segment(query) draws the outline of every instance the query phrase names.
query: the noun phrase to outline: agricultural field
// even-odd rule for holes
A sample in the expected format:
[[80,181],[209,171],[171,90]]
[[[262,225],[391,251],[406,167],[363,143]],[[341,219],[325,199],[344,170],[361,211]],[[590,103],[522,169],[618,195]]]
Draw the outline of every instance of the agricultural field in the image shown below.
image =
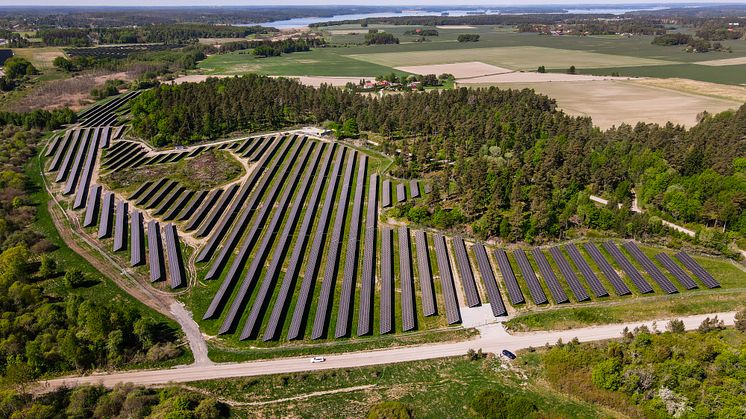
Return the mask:
[[[124,126],[118,125],[136,91],[98,105],[81,114],[81,126],[54,137],[47,149],[49,179],[87,234],[112,250],[110,256],[161,291],[173,292],[188,305],[205,334],[224,337],[212,343],[218,359],[263,357],[259,354],[239,354],[244,345],[265,349],[264,357],[280,353],[313,353],[316,343],[324,352],[468,337],[468,327],[508,319],[512,328],[565,327],[631,319],[620,315],[624,307],[651,306],[648,301],[663,301],[655,311],[638,310],[648,316],[678,313],[682,301],[698,300],[716,302],[718,307],[731,310],[744,292],[743,269],[722,259],[708,258],[639,245],[632,241],[584,241],[550,247],[500,247],[401,224],[387,216],[389,209],[406,202],[425,202],[432,190],[429,182],[421,179],[401,180],[388,173],[391,159],[362,145],[336,141],[301,130],[281,132],[159,151],[127,136]],[[706,310],[705,305],[692,305],[686,314]],[[588,313],[574,320],[565,313]],[[347,342],[332,349],[327,343]]]
[[[735,108],[740,104],[727,99],[739,95],[740,84],[746,84],[745,74],[746,44],[741,41],[723,41],[732,53],[712,51],[705,54],[687,53],[680,48],[651,45],[652,36],[549,36],[515,32],[515,28],[490,26],[443,28],[438,29],[438,36],[424,37],[426,42],[416,42],[420,37],[404,34],[418,26],[372,25],[367,28],[393,34],[401,39],[398,45],[363,46],[365,31],[355,24],[327,28],[321,32],[329,44],[327,48],[316,48],[309,52],[287,54],[280,57],[258,58],[245,51],[210,56],[199,64],[198,73],[209,75],[233,75],[254,72],[267,75],[310,76],[300,80],[313,86],[325,82],[342,85],[348,81],[394,73],[401,74],[451,73],[456,77],[457,85],[470,87],[497,86],[504,88],[532,88],[557,100],[560,107],[573,115],[590,115],[600,128],[641,121],[661,123],[672,122],[692,126],[703,110],[713,113]],[[661,83],[654,89],[648,82],[636,83],[636,77],[640,80],[679,79],[712,84],[726,94],[710,94],[711,89],[681,92],[676,83]],[[455,39],[462,33],[480,34],[480,42],[460,43]],[[570,66],[576,67],[576,75],[564,74]],[[538,66],[545,66],[547,73],[536,73]],[[630,80],[630,83],[616,83],[609,80]],[[350,78],[342,82],[334,77]]]

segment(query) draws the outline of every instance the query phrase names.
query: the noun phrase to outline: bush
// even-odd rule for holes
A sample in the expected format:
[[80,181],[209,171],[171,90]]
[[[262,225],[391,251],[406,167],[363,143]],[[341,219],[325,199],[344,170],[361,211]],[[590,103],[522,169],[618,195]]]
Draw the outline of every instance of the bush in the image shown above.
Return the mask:
[[716,315],[713,319],[708,317],[702,322],[698,328],[699,333],[707,333],[712,331],[721,330],[725,328],[723,321],[718,319]]
[[387,402],[383,402],[373,406],[366,417],[369,419],[408,419],[413,417],[413,413],[411,408],[405,404],[397,401],[389,401]]
[[672,333],[684,333],[685,331],[685,327],[683,321],[679,319],[672,319],[667,325],[667,330]]
[[488,389],[487,390],[483,390],[475,396],[469,404],[471,408],[477,416],[485,418],[505,418],[508,402],[509,401],[508,397],[501,392],[496,390]]
[[735,318],[735,328],[740,331],[742,332],[746,332],[746,310],[741,310],[736,313]]
[[599,388],[610,390],[615,390],[619,389],[623,381],[621,373],[622,367],[618,359],[612,358],[598,363],[592,370],[592,382]]
[[86,280],[85,276],[81,270],[77,269],[71,269],[65,273],[64,277],[64,281],[65,285],[71,288],[77,288],[86,284]]
[[480,35],[476,34],[461,34],[457,37],[458,42],[478,42],[480,38]]

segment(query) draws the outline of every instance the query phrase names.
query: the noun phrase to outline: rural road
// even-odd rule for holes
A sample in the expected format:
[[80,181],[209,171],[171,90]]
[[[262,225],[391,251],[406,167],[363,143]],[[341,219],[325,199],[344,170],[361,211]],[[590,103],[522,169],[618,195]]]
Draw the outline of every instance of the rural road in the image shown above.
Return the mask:
[[[120,383],[132,383],[136,385],[154,385],[205,380],[347,368],[421,360],[463,355],[470,349],[482,349],[487,352],[499,353],[503,349],[516,350],[556,343],[558,339],[568,341],[576,337],[581,341],[601,340],[620,337],[625,326],[631,329],[644,324],[652,329],[654,321],[648,321],[581,328],[573,330],[508,334],[500,324],[494,324],[478,328],[480,332],[480,337],[468,341],[443,343],[330,355],[326,356],[326,362],[311,364],[308,357],[301,357],[254,361],[240,363],[196,364],[168,369],[124,372],[119,372],[77,377],[67,377],[41,382],[35,391],[41,392],[50,391],[63,386],[72,386],[84,384],[99,384],[110,387]],[[684,317],[680,317],[688,330],[697,328],[706,317],[716,316],[728,325],[734,325],[735,312],[726,312]],[[658,319],[657,324],[659,331],[664,329],[668,319]]]

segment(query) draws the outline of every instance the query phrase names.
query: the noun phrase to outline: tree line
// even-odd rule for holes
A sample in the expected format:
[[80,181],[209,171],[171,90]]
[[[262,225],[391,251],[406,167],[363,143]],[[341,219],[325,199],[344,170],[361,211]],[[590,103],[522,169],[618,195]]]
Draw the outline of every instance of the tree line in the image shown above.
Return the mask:
[[[397,156],[391,174],[406,178],[428,178],[434,192],[415,204],[418,221],[438,223],[440,227],[468,228],[478,236],[532,241],[561,236],[568,228],[585,227],[608,229],[633,237],[659,234],[664,229],[648,214],[633,214],[628,211],[634,187],[644,204],[663,209],[677,207],[677,185],[681,185],[688,200],[703,202],[692,211],[679,213],[688,220],[726,226],[729,231],[746,235],[746,231],[746,173],[743,166],[746,107],[714,116],[705,115],[698,125],[688,130],[680,126],[648,124],[624,125],[604,132],[594,127],[590,118],[571,117],[557,110],[555,101],[529,90],[502,90],[495,87],[479,89],[460,89],[370,97],[328,86],[315,89],[290,80],[251,75],[176,86],[160,86],[141,95],[132,105],[134,131],[155,145],[184,144],[221,137],[231,132],[272,130],[300,124],[332,122],[343,127],[351,119],[360,132],[373,132],[383,137],[382,149]],[[708,168],[721,176],[717,187],[688,193],[686,187],[697,176],[708,176]],[[607,196],[613,201],[608,208],[599,208],[588,200],[589,193]],[[666,181],[654,182],[660,170]],[[625,204],[621,211],[615,204]]]

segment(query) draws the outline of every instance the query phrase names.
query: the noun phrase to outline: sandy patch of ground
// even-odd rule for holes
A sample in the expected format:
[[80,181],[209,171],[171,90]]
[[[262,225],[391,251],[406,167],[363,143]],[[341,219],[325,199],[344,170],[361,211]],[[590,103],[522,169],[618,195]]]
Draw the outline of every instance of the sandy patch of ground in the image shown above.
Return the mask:
[[187,75],[185,76],[181,76],[167,83],[170,84],[178,84],[190,82],[191,83],[199,83],[204,81],[210,78],[219,78],[232,77],[228,75]]
[[642,78],[634,80],[638,84],[675,90],[682,92],[714,97],[741,102],[746,102],[746,87],[734,85],[727,85],[687,79],[675,78],[668,78],[664,79],[658,78]]
[[642,85],[637,81],[600,80],[595,81],[558,82],[552,83],[495,83],[483,85],[497,85],[498,87],[516,89],[528,88],[557,100],[558,106],[568,114],[579,116],[591,116],[594,124],[604,129],[624,123],[633,124],[640,122],[664,124],[669,121],[688,126],[696,124],[698,114],[705,110],[712,113],[716,113],[740,107],[743,103],[657,87]]
[[695,64],[709,66],[722,66],[737,65],[746,64],[746,56],[744,57],[738,57],[734,58],[722,59],[703,61],[692,63]]
[[[315,76],[270,76],[273,77],[283,77],[297,80],[302,84],[315,87],[318,87],[322,84],[326,84],[334,86],[344,86],[350,82],[358,84],[361,79],[369,80],[372,78],[363,76],[357,77],[337,77]],[[172,84],[179,84],[187,82],[197,83],[202,82],[210,78],[217,78],[234,77],[231,75],[194,75],[182,76],[170,82]]]
[[497,83],[531,83],[538,82],[542,83],[551,82],[568,82],[589,81],[612,80],[628,80],[628,78],[605,76],[584,75],[556,73],[520,72],[511,72],[507,73],[460,79],[457,77],[458,84],[474,84]]
[[247,39],[245,38],[199,38],[198,41],[200,44],[211,45],[221,44],[231,42],[245,41]]
[[[347,30],[333,30],[329,31],[331,35],[353,35],[366,34],[368,33],[368,29],[351,29]],[[381,30],[379,30],[379,32],[384,32]]]
[[542,65],[549,69],[566,69],[573,65],[579,68],[596,68],[627,67],[674,64],[675,62],[655,59],[598,53],[586,51],[528,46],[519,47],[491,47],[437,50],[356,54],[346,55],[346,57],[390,67],[413,66],[469,62],[477,61],[505,68],[533,71]]
[[443,25],[439,26],[436,26],[437,29],[449,30],[468,29],[477,29],[473,26],[465,25]]
[[447,64],[441,64],[417,66],[408,66],[396,67],[397,70],[420,75],[433,74],[439,75],[445,73],[451,74],[458,79],[505,73],[511,72],[512,70],[480,62],[475,61],[471,62],[466,62]]

